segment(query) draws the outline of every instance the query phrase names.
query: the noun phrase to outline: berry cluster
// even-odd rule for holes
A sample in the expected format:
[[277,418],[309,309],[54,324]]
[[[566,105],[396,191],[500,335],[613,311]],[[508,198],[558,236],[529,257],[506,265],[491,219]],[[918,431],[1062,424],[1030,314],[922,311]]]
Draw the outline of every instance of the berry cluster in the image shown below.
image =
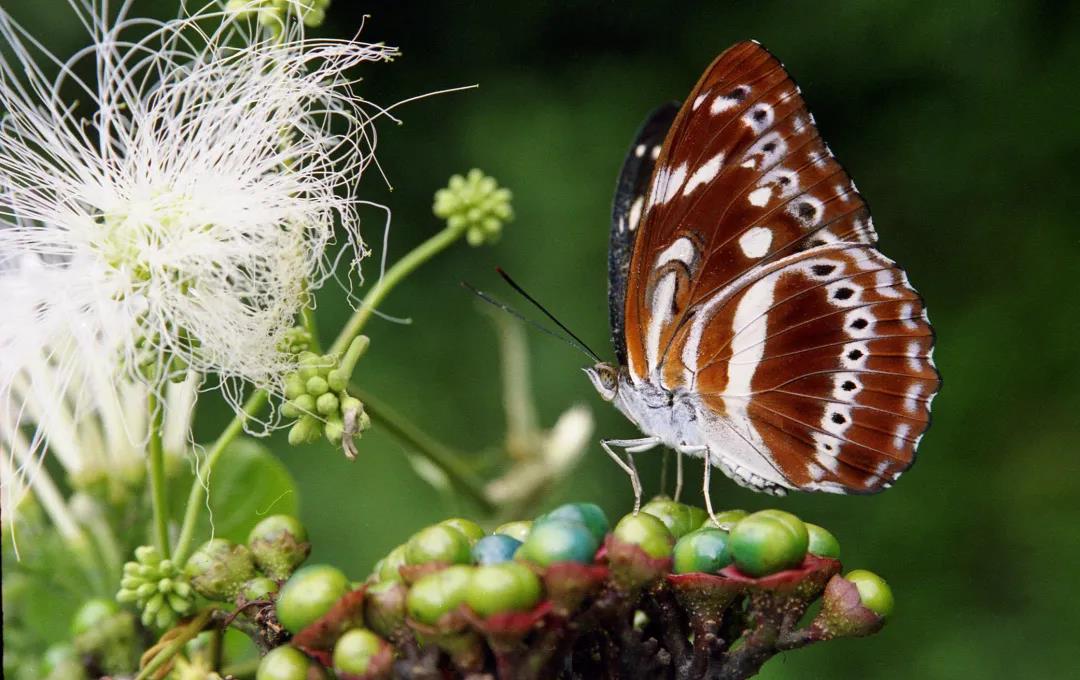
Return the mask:
[[501,234],[503,224],[514,219],[511,204],[512,195],[509,189],[499,187],[494,179],[484,175],[479,169],[473,169],[466,176],[456,175],[452,176],[447,187],[436,192],[433,209],[436,216],[447,221],[448,228],[458,231],[464,231],[469,245],[476,246],[496,241]]
[[[470,520],[454,518],[421,530],[378,562],[363,584],[351,584],[343,572],[329,565],[312,565],[294,573],[275,596],[276,619],[293,637],[263,657],[257,680],[301,680],[332,671],[341,679],[473,677],[475,673],[502,678],[744,678],[753,675],[775,654],[827,639],[868,635],[879,630],[892,608],[892,595],[882,578],[860,569],[840,576],[839,541],[828,531],[781,510],[721,512],[713,523],[701,509],[657,498],[613,526],[599,506],[587,503],[566,504],[536,519],[505,524],[490,534]],[[820,598],[821,610],[810,618],[806,610]]]

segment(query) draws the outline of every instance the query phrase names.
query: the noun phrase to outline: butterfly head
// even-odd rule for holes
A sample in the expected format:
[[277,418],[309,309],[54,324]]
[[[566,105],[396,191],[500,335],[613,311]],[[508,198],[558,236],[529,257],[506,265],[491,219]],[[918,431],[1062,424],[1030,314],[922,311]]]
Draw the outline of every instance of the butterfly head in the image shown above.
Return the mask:
[[592,366],[586,367],[583,369],[603,399],[610,402],[615,398],[618,392],[619,378],[619,373],[616,367],[608,363],[598,362]]

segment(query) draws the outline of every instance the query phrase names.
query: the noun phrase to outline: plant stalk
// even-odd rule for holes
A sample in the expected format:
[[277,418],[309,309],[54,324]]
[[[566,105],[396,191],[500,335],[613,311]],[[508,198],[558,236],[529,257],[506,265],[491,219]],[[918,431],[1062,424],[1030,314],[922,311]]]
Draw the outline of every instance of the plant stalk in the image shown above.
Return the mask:
[[155,543],[163,558],[168,559],[171,553],[168,529],[168,514],[163,441],[162,442],[163,409],[155,389],[150,389],[149,394],[148,415],[150,419],[148,454],[148,464],[151,489]]

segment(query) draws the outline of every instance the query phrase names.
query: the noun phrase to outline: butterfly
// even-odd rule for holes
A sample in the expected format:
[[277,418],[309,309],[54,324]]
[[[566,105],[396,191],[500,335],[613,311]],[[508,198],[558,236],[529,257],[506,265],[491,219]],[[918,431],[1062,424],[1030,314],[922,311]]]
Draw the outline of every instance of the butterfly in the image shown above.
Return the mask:
[[609,251],[609,309],[617,364],[598,362],[585,370],[596,389],[643,432],[640,438],[602,440],[603,449],[631,476],[638,510],[642,491],[632,454],[663,446],[680,453],[676,494],[680,492],[682,455],[705,459],[704,497],[710,516],[714,516],[709,493],[712,465],[742,486],[778,496],[792,490],[863,494],[887,489],[913,462],[917,446],[929,425],[931,402],[941,385],[933,359],[934,335],[922,300],[901,268],[874,247],[877,237],[867,204],[820,136],[798,88],[777,58],[752,40],[730,47],[709,66],[682,106],[667,104],[648,116],[629,151],[616,187]]

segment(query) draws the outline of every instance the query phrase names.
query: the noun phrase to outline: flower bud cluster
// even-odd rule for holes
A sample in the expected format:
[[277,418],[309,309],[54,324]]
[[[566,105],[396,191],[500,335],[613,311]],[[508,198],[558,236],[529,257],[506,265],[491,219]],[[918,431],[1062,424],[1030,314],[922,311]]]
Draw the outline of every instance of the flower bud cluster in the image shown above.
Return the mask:
[[358,360],[369,344],[367,336],[359,336],[353,340],[343,356],[321,355],[308,351],[299,352],[299,370],[286,377],[285,394],[288,400],[281,410],[285,416],[298,419],[289,431],[289,443],[295,445],[314,441],[324,435],[333,445],[340,445],[345,441],[349,443],[370,427],[370,419],[359,400],[348,393],[348,387]]
[[452,176],[447,187],[436,192],[433,209],[434,214],[447,222],[448,228],[464,231],[470,245],[477,246],[495,242],[501,234],[503,225],[513,219],[512,196],[510,190],[498,186],[497,181],[474,168],[466,176],[456,175]]
[[156,547],[142,546],[135,550],[136,560],[124,564],[120,590],[115,597],[120,603],[134,603],[141,612],[142,624],[148,627],[154,626],[160,629],[168,628],[181,617],[190,613],[194,606],[194,592],[191,585],[178,566],[170,560],[164,559]]

